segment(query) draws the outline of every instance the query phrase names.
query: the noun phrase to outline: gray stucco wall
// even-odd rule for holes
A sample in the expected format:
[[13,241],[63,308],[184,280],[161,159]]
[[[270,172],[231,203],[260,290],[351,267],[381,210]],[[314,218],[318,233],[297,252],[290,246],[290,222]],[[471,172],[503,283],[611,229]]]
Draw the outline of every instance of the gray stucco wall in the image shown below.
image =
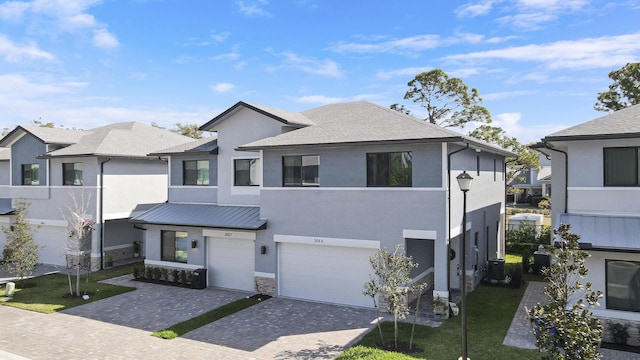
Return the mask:
[[82,163],[83,182],[83,186],[97,186],[99,170],[100,171],[98,162],[96,157],[80,157],[76,158],[55,158],[50,160],[50,178],[51,186],[63,186],[63,163]]
[[193,239],[197,241],[197,247],[195,248],[188,247],[187,263],[206,267],[205,256],[207,250],[206,246],[206,242],[202,234],[202,228],[183,227],[175,226],[146,225],[146,231],[144,231],[144,244],[143,242],[145,258],[151,260],[161,261],[161,230],[183,231],[187,232],[189,240]]
[[47,169],[47,162],[43,159],[36,159],[37,156],[42,155],[46,153],[46,146],[43,142],[28,134],[26,134],[12,145],[11,150],[12,184],[18,186],[22,185],[22,164],[39,164],[39,173],[40,179],[39,186],[47,186],[47,181],[46,177]]
[[10,162],[8,161],[0,161],[0,186],[3,185],[10,185],[10,175],[11,171],[10,170]]
[[277,151],[264,151],[264,187],[282,187],[282,156],[299,155],[320,155],[319,177],[321,187],[367,187],[367,180],[366,153],[412,151],[412,177],[413,187],[442,187],[442,174],[440,170],[442,166],[442,148],[440,144],[413,144],[407,145],[354,146],[335,148],[302,148],[293,150]]
[[217,156],[208,154],[195,154],[191,155],[174,155],[170,157],[170,186],[183,186],[183,162],[189,160],[209,160],[209,186],[217,186],[217,173],[218,171]]

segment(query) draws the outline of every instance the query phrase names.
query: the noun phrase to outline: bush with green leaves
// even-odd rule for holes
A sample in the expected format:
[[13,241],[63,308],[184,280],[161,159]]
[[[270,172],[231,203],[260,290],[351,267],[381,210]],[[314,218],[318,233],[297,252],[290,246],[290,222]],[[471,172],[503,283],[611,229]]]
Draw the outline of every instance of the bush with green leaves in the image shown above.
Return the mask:
[[550,359],[592,360],[600,358],[600,346],[603,332],[601,322],[590,312],[589,307],[598,305],[598,301],[602,296],[602,291],[593,289],[590,282],[583,282],[589,272],[584,263],[589,256],[588,252],[580,249],[579,244],[579,235],[570,232],[570,226],[562,223],[554,233],[559,238],[555,247],[549,247],[552,258],[551,266],[542,271],[548,281],[544,291],[549,300],[545,305],[538,303],[529,313],[530,318],[534,320],[537,347]]
[[24,278],[31,275],[37,266],[39,258],[39,248],[35,241],[31,226],[26,217],[27,208],[29,204],[23,200],[16,201],[14,213],[15,215],[15,222],[9,227],[2,227],[2,231],[5,233],[7,241],[3,251],[3,259],[2,266],[3,270],[20,278],[21,285],[24,285]]
[[630,336],[629,331],[629,325],[625,323],[613,322],[609,324],[609,328],[613,342],[617,344],[626,344],[629,337]]

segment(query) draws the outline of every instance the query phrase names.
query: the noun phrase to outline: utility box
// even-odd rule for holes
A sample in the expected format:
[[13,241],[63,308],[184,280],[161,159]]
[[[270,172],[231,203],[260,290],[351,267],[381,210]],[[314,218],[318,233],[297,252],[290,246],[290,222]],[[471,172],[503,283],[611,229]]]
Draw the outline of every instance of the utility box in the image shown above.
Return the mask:
[[533,228],[537,231],[539,231],[543,225],[544,217],[542,214],[528,213],[522,213],[511,216],[508,220],[508,229],[513,230],[519,229],[523,225],[527,224]]
[[488,273],[487,275],[489,280],[495,280],[500,281],[504,280],[506,276],[505,271],[505,260],[503,259],[493,258],[488,260]]
[[192,278],[192,288],[195,289],[205,289],[207,286],[207,269],[203,268],[199,269],[197,269],[193,271]]

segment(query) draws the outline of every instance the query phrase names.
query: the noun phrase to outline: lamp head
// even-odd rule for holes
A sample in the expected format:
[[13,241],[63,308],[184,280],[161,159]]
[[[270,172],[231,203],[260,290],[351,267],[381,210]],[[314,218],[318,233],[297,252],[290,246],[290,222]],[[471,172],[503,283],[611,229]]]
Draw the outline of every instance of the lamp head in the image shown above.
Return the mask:
[[465,192],[470,190],[471,184],[473,179],[465,170],[463,173],[459,174],[456,178],[458,182],[461,191]]

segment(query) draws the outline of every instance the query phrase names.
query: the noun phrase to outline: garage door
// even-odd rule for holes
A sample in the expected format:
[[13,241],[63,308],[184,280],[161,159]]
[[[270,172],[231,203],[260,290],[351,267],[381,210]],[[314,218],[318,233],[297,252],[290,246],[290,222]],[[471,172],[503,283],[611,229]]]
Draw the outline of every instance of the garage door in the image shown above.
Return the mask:
[[372,299],[362,295],[363,285],[369,278],[371,270],[368,258],[376,253],[375,249],[292,243],[279,243],[279,294],[283,296],[335,303],[369,307],[373,306]]
[[43,225],[36,229],[33,230],[34,239],[39,248],[39,263],[63,266],[66,266],[65,251],[67,247],[67,242],[68,236],[66,227],[48,226]]
[[212,286],[250,291],[254,290],[254,240],[208,237],[208,286]]

